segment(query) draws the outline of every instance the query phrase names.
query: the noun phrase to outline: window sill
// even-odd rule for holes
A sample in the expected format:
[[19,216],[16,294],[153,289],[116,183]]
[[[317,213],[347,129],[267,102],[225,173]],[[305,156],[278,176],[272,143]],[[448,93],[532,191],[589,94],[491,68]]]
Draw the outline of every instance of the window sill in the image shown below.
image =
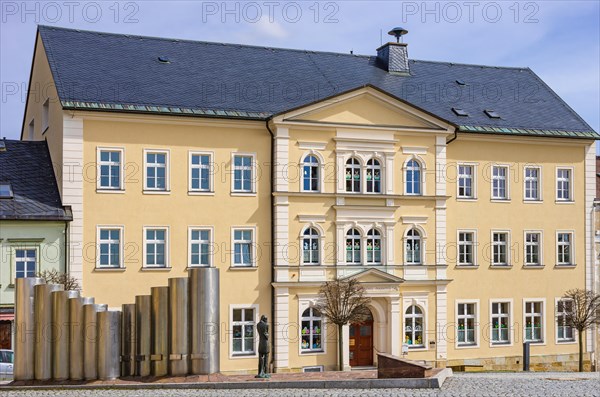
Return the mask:
[[565,269],[569,269],[576,268],[577,265],[575,264],[557,264],[553,267],[556,268]]
[[512,265],[508,264],[506,265],[490,265],[489,268],[494,269],[504,269],[509,270],[507,269],[512,269]]
[[526,340],[523,342],[527,342],[531,345],[534,345],[543,346],[547,344],[543,341],[537,340],[539,341],[530,341]]
[[124,194],[126,190],[122,189],[107,189],[97,188],[96,191],[96,193],[103,194]]
[[511,203],[511,199],[509,198],[504,199],[500,198],[492,198],[490,201],[494,203]]
[[568,339],[563,340],[556,340],[556,344],[562,345],[575,344],[577,343],[577,340],[575,339]]
[[524,199],[523,202],[525,204],[543,204],[543,200],[542,200]]
[[325,353],[325,351],[323,350],[313,350],[311,351],[302,351],[299,353],[303,356],[316,355],[320,355]]
[[255,353],[251,353],[249,354],[232,354],[230,355],[230,359],[242,359],[255,358],[259,356]]
[[409,351],[427,351],[428,349],[424,345],[422,346],[413,346],[409,345]]
[[231,266],[230,265],[229,270],[238,271],[253,271],[258,270],[258,267],[256,266]]
[[456,345],[456,349],[470,349],[479,348],[479,345],[475,343],[467,343],[463,344],[458,344]]
[[94,270],[94,272],[125,272],[127,268],[123,267],[116,267],[112,268],[108,267],[96,267]]
[[193,191],[188,191],[188,195],[191,196],[214,196],[216,192],[212,191],[195,191],[191,190]]
[[522,269],[543,269],[546,267],[543,265],[524,265],[523,264]]
[[456,201],[465,202],[476,202],[477,200],[477,198],[475,197],[457,197]]
[[479,267],[479,265],[455,265],[455,268],[460,269],[478,269]]
[[184,269],[187,271],[192,269],[196,269],[209,268],[214,267],[210,265],[189,265]]
[[231,192],[230,195],[234,197],[252,197],[257,196],[257,193],[255,192]]
[[490,346],[493,347],[509,347],[514,345],[509,341],[505,341],[507,342],[492,342]]
[[575,204],[575,201],[573,200],[555,200],[555,204]]
[[172,192],[169,190],[143,190],[143,194],[152,195],[168,195]]
[[140,269],[140,270],[144,272],[167,272],[171,270],[171,267],[147,267],[145,266]]

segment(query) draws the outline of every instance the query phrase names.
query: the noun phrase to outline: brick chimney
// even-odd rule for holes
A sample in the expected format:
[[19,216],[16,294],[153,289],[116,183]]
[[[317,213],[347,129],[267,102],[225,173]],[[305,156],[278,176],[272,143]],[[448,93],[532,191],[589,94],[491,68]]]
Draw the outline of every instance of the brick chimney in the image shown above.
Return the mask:
[[385,44],[377,49],[377,56],[387,71],[394,74],[402,74],[409,75],[409,67],[407,47],[407,43],[398,43],[390,42]]
[[380,61],[388,72],[395,74],[406,75],[410,74],[407,49],[407,44],[400,42],[401,37],[409,32],[407,30],[401,27],[395,27],[387,33],[396,38],[396,43],[392,42],[383,45],[377,49],[377,56]]

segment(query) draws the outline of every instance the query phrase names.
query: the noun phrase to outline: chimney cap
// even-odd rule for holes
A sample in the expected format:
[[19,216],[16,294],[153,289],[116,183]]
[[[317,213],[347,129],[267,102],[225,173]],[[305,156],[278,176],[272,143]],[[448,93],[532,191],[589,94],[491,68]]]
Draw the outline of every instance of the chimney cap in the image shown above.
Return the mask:
[[394,28],[388,32],[388,35],[395,36],[397,40],[398,44],[400,41],[400,37],[408,33],[408,30],[405,29],[401,27],[396,27]]

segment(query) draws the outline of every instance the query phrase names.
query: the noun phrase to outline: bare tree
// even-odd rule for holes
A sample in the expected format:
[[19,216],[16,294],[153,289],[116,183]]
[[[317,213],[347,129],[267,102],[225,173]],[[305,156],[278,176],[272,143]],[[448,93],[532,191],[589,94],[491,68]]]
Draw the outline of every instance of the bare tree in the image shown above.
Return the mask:
[[592,292],[581,289],[573,289],[566,292],[562,298],[568,302],[571,302],[569,310],[565,310],[564,316],[557,316],[557,321],[564,321],[564,324],[577,330],[579,342],[579,372],[583,372],[583,348],[584,332],[594,324],[600,324],[600,295]]
[[38,273],[37,277],[41,278],[47,283],[63,285],[65,291],[71,290],[80,291],[81,288],[77,279],[73,277],[66,273],[63,273],[55,269],[50,270],[45,270]]
[[339,370],[343,371],[343,326],[352,323],[360,324],[368,319],[370,312],[367,306],[370,302],[370,298],[364,296],[365,291],[361,284],[355,279],[344,279],[340,280],[326,282],[320,289],[320,299],[314,307],[332,323],[337,325],[338,339],[338,362]]

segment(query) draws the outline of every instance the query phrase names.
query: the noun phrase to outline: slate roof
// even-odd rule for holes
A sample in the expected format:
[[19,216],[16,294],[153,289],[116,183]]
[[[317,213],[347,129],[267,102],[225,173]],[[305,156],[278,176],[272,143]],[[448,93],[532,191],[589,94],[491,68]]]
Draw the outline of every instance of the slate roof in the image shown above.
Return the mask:
[[7,150],[0,150],[0,182],[10,182],[14,198],[0,198],[0,220],[72,220],[72,215],[70,209],[62,205],[46,141],[30,141],[4,140]]
[[[500,134],[565,136],[588,138],[600,138],[598,134],[535,74],[528,68],[495,67],[414,60],[409,60],[410,76],[395,75],[386,72],[375,55],[368,56],[148,37],[84,31],[54,27],[38,26],[63,107],[77,109],[159,113],[265,120],[276,114],[364,86],[370,85],[403,100],[456,126],[460,131]],[[452,107],[464,109],[470,117],[459,117],[452,111]],[[495,110],[502,119],[490,119],[483,110]],[[160,56],[168,58],[169,64],[158,61]],[[467,85],[459,85],[456,80],[463,80]]]

